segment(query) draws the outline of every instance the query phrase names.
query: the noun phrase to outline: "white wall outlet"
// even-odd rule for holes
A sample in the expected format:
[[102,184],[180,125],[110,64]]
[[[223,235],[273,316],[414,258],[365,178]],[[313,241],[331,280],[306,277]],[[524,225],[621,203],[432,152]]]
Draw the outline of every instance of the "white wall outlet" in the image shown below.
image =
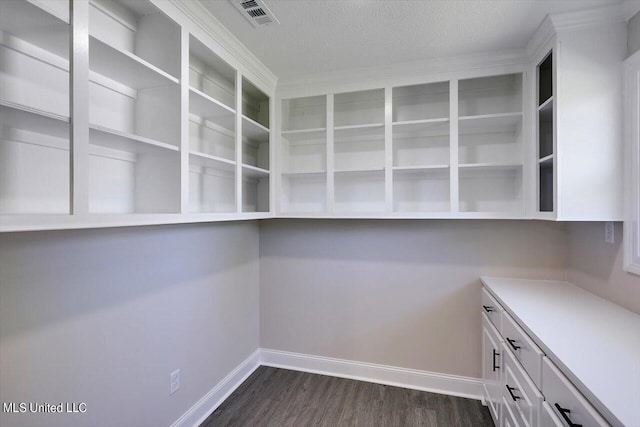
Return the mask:
[[180,387],[180,370],[178,369],[170,374],[170,395],[175,393]]
[[607,243],[611,243],[611,244],[615,243],[614,223],[612,222],[605,222],[605,242]]

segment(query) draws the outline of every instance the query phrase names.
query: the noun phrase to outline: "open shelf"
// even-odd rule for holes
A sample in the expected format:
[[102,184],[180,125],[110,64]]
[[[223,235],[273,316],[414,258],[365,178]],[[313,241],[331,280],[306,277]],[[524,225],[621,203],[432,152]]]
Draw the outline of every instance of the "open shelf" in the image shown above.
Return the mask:
[[385,210],[385,175],[384,170],[364,171],[352,171],[336,172],[335,176],[334,203],[336,212],[381,212]]
[[469,116],[490,115],[504,113],[522,112],[522,85],[522,73],[460,80],[458,97],[459,99],[459,117]]
[[[68,8],[61,8],[46,10],[38,4],[24,0],[20,1],[2,1],[2,13],[0,13],[0,30],[28,43],[38,47],[57,56],[68,60],[69,56],[70,32]],[[58,6],[53,2],[50,6]]]
[[281,140],[282,160],[282,170],[290,172],[298,172],[326,170],[326,158],[327,154],[326,139],[326,129],[313,129],[315,130],[283,132]]
[[522,165],[508,164],[480,164],[460,166],[459,173],[459,207],[461,212],[508,213],[520,215],[523,211],[523,187],[522,182],[523,176]]
[[393,206],[394,212],[446,212],[450,211],[450,179],[448,166],[443,167],[423,168],[394,168],[393,175]]
[[270,113],[269,108],[269,97],[265,94],[248,80],[243,78],[242,88],[243,96],[242,108],[243,116],[243,136],[249,137],[249,133],[245,133],[244,124],[245,120],[252,125],[246,130],[249,132],[258,132],[262,134],[266,131],[268,139]]
[[148,138],[141,137],[137,135],[103,127],[98,125],[90,124],[90,144],[107,148],[135,153],[151,153],[166,150],[178,152],[178,147]]
[[235,126],[235,111],[231,108],[195,88],[190,87],[189,92],[189,112],[206,120],[211,121],[227,129],[233,130]]
[[192,151],[189,155],[189,211],[195,213],[218,212],[235,212],[236,208],[235,195],[235,162],[219,157]]
[[449,116],[449,82],[438,82],[411,86],[397,87],[392,88],[392,100],[393,122],[412,121],[416,121],[428,119],[447,119]]
[[326,211],[327,180],[326,173],[283,174],[282,178],[281,201],[280,208],[282,212],[295,213],[321,213]]
[[474,163],[490,163],[503,162],[521,163],[523,156],[522,133],[522,113],[516,113],[499,114],[460,118],[459,125],[459,164]]
[[256,142],[268,142],[269,138],[269,129],[263,125],[257,122],[251,118],[243,115],[242,120],[242,133],[243,137],[248,138]]
[[243,164],[242,167],[244,176],[254,178],[263,178],[268,177],[270,173],[268,170],[258,167],[253,166],[251,165]]
[[371,90],[337,94],[334,97],[334,126],[337,128],[351,126],[377,124],[384,123],[384,89]]
[[175,59],[180,57],[180,27],[147,0],[91,0],[89,11],[89,39],[90,69],[130,87],[140,88],[177,83],[180,72],[180,62]]
[[236,71],[228,64],[195,37],[192,34],[189,39],[189,84],[191,89],[199,94],[204,98],[227,107],[233,112],[235,112],[235,89]]
[[70,145],[69,141],[70,125],[68,117],[63,117],[22,106],[0,101],[0,214],[70,214]]
[[549,97],[545,103],[538,108],[538,156],[541,158],[551,155],[554,151],[553,142],[553,118],[554,106],[553,97]]
[[334,162],[336,170],[367,169],[378,169],[384,167],[385,159],[385,149],[384,126],[379,125],[375,126],[353,126],[338,128],[334,129]]
[[553,158],[550,158],[545,161],[539,163],[538,168],[539,185],[538,190],[539,195],[538,200],[538,208],[540,212],[554,212],[554,169]]
[[518,170],[522,168],[522,163],[497,163],[476,163],[460,164],[458,168],[462,169],[480,171],[488,171],[511,170]]
[[179,80],[139,57],[127,51],[118,48],[94,37],[90,37],[89,49],[90,55],[90,69],[98,74],[120,83],[130,88],[137,89],[154,88],[154,87],[177,84]]
[[282,133],[326,128],[327,121],[326,116],[327,111],[326,96],[315,96],[302,98],[288,99],[282,101]]
[[189,158],[190,164],[218,170],[226,172],[235,172],[235,162],[224,158],[211,155],[204,153],[191,151],[189,154]]
[[538,76],[538,105],[543,106],[547,101],[553,97],[553,54],[549,53],[541,63],[537,66]]
[[268,212],[270,208],[269,188],[270,182],[270,176],[261,176],[251,175],[243,177],[243,199],[242,197],[243,206],[242,212]]
[[393,124],[393,161],[394,167],[410,167],[449,164],[450,150],[449,122],[448,119],[419,121],[396,123]]

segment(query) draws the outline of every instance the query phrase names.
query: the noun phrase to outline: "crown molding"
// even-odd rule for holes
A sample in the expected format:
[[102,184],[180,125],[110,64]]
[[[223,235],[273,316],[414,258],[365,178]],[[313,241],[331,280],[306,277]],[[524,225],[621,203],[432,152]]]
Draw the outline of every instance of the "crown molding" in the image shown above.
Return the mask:
[[201,4],[199,0],[165,0],[178,10],[194,24],[202,30],[216,42],[235,62],[234,66],[241,71],[243,75],[248,75],[253,83],[265,90],[274,93],[278,80],[276,75],[272,72],[244,45],[207,9]]
[[388,85],[396,86],[400,84],[405,85],[424,83],[426,77],[434,81],[440,79],[449,80],[454,73],[463,76],[467,74],[479,75],[482,69],[495,69],[500,68],[523,69],[529,61],[523,49],[518,49],[458,56],[428,59],[373,67],[364,67],[319,74],[278,82],[278,95],[284,97],[302,93],[310,95],[317,94],[336,93],[347,90],[359,90],[371,87],[382,87]]

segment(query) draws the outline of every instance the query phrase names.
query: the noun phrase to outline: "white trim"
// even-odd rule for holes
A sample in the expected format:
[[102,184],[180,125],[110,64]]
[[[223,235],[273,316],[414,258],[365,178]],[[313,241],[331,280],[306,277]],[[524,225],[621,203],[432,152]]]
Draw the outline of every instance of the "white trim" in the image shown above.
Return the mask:
[[210,414],[216,409],[260,366],[259,362],[260,358],[260,349],[258,349],[241,363],[179,418],[170,427],[175,427],[192,426],[196,427],[203,423]]
[[199,1],[168,0],[170,4],[177,9],[194,24],[202,30],[220,46],[224,49],[226,54],[232,57],[242,67],[237,67],[235,63],[233,68],[239,68],[243,75],[248,76],[251,81],[260,88],[264,90],[271,96],[275,90],[277,82],[277,76],[272,72],[245,46],[206,8]]
[[326,375],[400,387],[472,399],[482,400],[482,380],[473,378],[425,371],[354,361],[275,350],[267,349],[261,349],[261,365]]
[[626,202],[625,211],[624,236],[624,270],[640,275],[640,224],[640,52],[637,52],[625,61],[625,127],[625,148],[626,152],[625,159],[625,198]]
[[454,79],[459,79],[524,72],[529,61],[523,49],[480,53],[461,56],[437,58],[372,67],[351,69],[312,75],[284,81],[278,81],[277,91],[279,98],[284,99],[306,96],[317,96],[329,93],[337,93],[371,89],[378,89],[389,85],[394,87],[435,82],[444,82]]

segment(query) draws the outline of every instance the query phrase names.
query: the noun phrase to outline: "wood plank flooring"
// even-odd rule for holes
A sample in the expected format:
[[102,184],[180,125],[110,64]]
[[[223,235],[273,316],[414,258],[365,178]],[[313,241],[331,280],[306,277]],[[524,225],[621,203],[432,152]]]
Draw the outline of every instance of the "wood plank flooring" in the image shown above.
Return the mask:
[[353,380],[261,366],[223,403],[200,427],[244,426],[293,426],[297,427],[306,426],[433,426],[454,427],[461,426],[478,427],[494,425],[488,410],[479,401]]

